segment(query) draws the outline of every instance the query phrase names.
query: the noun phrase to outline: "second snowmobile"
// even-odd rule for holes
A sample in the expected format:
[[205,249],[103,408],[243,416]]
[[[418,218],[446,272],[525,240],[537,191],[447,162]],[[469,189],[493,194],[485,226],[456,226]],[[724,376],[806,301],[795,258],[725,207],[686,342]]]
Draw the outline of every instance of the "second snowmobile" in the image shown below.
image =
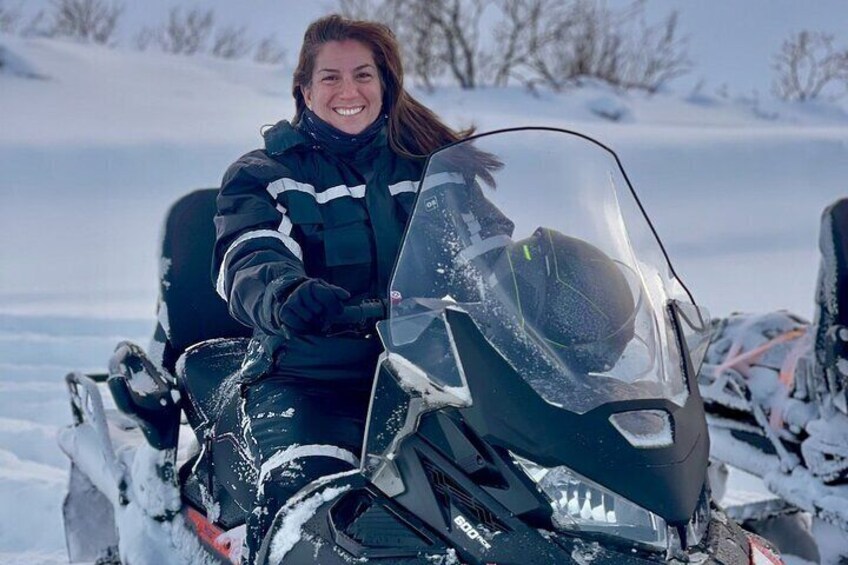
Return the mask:
[[[696,377],[709,341],[709,318],[678,279],[615,154],[597,141],[570,131],[528,127],[481,135],[441,149],[429,158],[388,290],[389,300],[349,306],[344,319],[376,333],[385,347],[375,374],[363,450],[351,471],[315,481],[289,500],[275,518],[255,561],[261,563],[524,564],[781,563],[767,542],[742,530],[712,503],[707,476],[709,437]],[[110,560],[134,564],[240,562],[244,528],[259,473],[245,453],[236,417],[239,376],[262,357],[262,347],[231,319],[207,278],[212,242],[213,191],[199,191],[175,204],[165,229],[159,331],[150,353],[133,344],[120,344],[105,376],[69,374],[74,423],[61,434],[60,443],[72,462],[70,491],[64,508],[70,560]],[[508,229],[494,235],[481,232],[480,209],[507,219]],[[498,165],[489,178],[478,174],[480,158]],[[100,392],[105,385],[119,411],[106,408]],[[486,198],[487,206],[470,206],[474,198]]]
[[731,506],[727,510],[740,519],[768,523],[802,511],[812,516],[812,528],[830,541],[809,559],[828,563],[848,559],[848,347],[848,200],[840,200],[827,207],[822,214],[820,237],[821,260],[816,293],[816,315],[813,323],[787,311],[758,314],[737,313],[713,321],[712,337],[699,378],[712,440],[711,456],[717,463],[741,469],[758,477],[775,497]]

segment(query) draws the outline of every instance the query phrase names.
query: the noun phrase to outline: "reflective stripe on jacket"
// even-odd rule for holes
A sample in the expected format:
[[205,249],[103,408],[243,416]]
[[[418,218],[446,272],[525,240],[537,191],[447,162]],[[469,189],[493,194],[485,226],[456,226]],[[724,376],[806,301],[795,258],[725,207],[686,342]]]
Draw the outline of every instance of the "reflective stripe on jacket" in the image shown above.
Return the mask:
[[[350,292],[352,303],[366,297],[384,297],[403,231],[411,211],[424,162],[400,157],[390,150],[384,132],[357,153],[341,158],[327,151],[284,120],[265,132],[265,147],[242,156],[226,172],[217,200],[216,231],[213,276],[219,294],[227,301],[231,315],[261,335],[282,334],[276,314],[290,291],[306,277],[321,278]],[[347,338],[349,349],[342,338],[293,335],[287,342],[288,367],[300,366],[309,374],[313,363],[325,363],[317,372],[327,369],[331,379],[335,366],[344,374],[344,366],[364,362],[377,353],[353,351],[373,348],[361,346],[362,339]]]

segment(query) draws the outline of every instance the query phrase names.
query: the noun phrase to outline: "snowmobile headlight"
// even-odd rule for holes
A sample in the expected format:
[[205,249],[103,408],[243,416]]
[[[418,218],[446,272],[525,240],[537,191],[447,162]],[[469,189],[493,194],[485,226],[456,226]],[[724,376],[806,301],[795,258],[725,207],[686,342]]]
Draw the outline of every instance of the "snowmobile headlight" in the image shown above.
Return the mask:
[[563,466],[547,468],[511,453],[512,460],[537,484],[538,489],[551,501],[553,523],[556,528],[568,532],[587,532],[610,535],[661,550],[668,549],[668,529],[664,519]]

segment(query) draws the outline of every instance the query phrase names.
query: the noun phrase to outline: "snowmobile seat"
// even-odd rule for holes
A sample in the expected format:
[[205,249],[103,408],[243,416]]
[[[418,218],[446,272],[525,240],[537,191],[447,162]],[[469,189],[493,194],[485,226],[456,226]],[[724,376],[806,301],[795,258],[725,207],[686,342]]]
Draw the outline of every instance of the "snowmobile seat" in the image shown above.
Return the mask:
[[236,374],[252,331],[231,317],[226,304],[215,291],[210,273],[215,237],[214,224],[216,189],[201,189],[190,193],[176,201],[170,209],[164,225],[160,263],[160,295],[158,307],[158,321],[149,357],[140,347],[127,343],[118,348],[110,364],[110,387],[121,404],[120,409],[140,422],[152,445],[161,448],[175,444],[179,410],[174,404],[173,381],[159,374],[158,366],[164,368],[167,375],[175,377],[182,396],[186,400],[182,405],[193,428],[203,432],[216,417],[222,404],[221,398],[228,385],[227,377]]
[[220,395],[227,387],[227,378],[236,372],[247,345],[251,330],[230,316],[226,303],[216,292],[211,275],[212,257],[215,240],[214,218],[216,211],[216,189],[200,189],[185,195],[172,205],[165,222],[161,255],[159,322],[154,340],[162,345],[162,366],[175,376],[187,401],[184,406],[189,422],[196,431],[205,430],[216,417],[222,404]]
[[211,275],[212,257],[215,241],[216,189],[200,189],[185,195],[173,204],[167,216],[163,232],[161,256],[159,321],[154,339],[162,349],[162,366],[176,378],[182,398],[181,404],[187,419],[200,443],[205,446],[200,459],[181,471],[185,485],[185,495],[199,509],[203,508],[200,484],[220,505],[219,523],[232,525],[243,519],[248,503],[252,502],[251,489],[244,489],[246,500],[234,501],[219,483],[213,467],[223,470],[243,464],[242,475],[249,477],[252,470],[233,442],[226,440],[236,431],[237,421],[233,418],[218,418],[229,411],[226,404],[238,401],[238,372],[253,331],[230,316],[226,303],[217,293]]
[[221,338],[202,342],[189,348],[177,363],[176,371],[185,399],[184,405],[189,421],[198,437],[203,437],[218,419],[230,396],[238,393],[238,372],[249,340],[245,338]]
[[[197,438],[204,446],[197,458],[189,462],[181,471],[184,498],[202,512],[211,499],[219,506],[215,523],[227,529],[239,526],[252,505],[255,494],[256,471],[249,456],[234,438],[240,437],[236,405],[240,401],[239,388],[237,381],[239,368],[248,342],[248,338],[221,338],[200,343],[189,348],[176,364],[183,394],[183,408]],[[225,488],[225,484],[237,484],[236,488]]]
[[[204,508],[209,498],[217,502],[219,510],[216,522],[227,529],[240,525],[253,503],[257,472],[249,455],[235,438],[240,436],[236,405],[240,401],[238,373],[249,340],[245,338],[221,338],[200,343],[188,348],[178,361],[176,367],[183,393],[183,408],[197,438],[205,446],[199,458],[186,467],[183,478],[185,497],[199,510]],[[225,484],[235,486],[226,489]]]
[[185,195],[172,205],[167,216],[164,228],[160,264],[160,299],[158,311],[159,322],[154,340],[164,345],[162,366],[174,374],[177,359],[190,347],[205,341],[221,338],[249,337],[252,333],[250,328],[241,324],[230,316],[226,303],[216,292],[211,276],[212,256],[216,235],[213,221],[216,211],[216,189],[200,189]]

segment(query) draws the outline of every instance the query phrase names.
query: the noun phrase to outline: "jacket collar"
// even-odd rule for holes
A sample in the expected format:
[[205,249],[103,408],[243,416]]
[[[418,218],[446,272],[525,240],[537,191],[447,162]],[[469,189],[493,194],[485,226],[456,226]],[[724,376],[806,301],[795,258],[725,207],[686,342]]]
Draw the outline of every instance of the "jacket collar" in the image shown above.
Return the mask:
[[310,144],[310,140],[287,121],[283,120],[262,132],[265,143],[266,152],[271,155],[281,155],[298,146]]
[[[282,155],[297,147],[303,146],[310,147],[316,143],[286,120],[282,120],[262,132],[265,143],[265,150],[270,155]],[[356,160],[373,155],[375,151],[388,146],[388,138],[386,128],[382,128],[373,141],[355,153],[352,157]]]

